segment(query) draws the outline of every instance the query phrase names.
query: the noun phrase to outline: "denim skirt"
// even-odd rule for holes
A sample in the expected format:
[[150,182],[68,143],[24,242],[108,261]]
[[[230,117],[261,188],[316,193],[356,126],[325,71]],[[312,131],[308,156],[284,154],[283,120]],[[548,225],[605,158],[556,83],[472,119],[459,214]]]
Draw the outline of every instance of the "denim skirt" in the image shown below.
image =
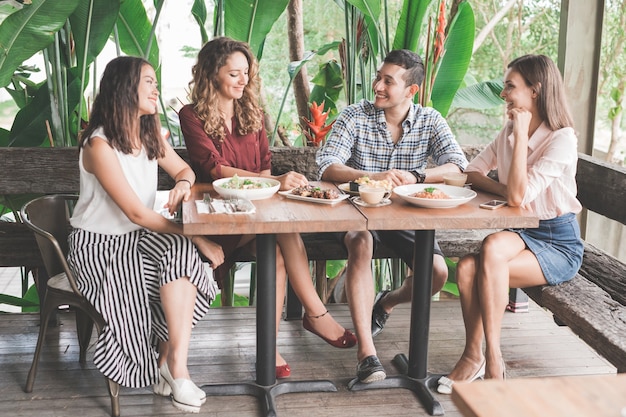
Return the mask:
[[580,236],[580,229],[574,213],[568,213],[555,218],[540,221],[539,228],[507,229],[518,234],[524,241],[527,247],[536,257],[544,275],[549,285],[555,285],[572,279],[578,271],[582,263],[584,246]]

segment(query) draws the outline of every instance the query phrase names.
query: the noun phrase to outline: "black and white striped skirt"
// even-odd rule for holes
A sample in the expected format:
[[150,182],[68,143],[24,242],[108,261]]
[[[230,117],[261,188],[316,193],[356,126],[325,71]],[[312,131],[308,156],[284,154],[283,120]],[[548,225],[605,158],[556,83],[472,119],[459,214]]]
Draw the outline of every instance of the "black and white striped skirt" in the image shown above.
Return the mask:
[[99,336],[94,354],[94,363],[105,376],[124,386],[137,388],[151,385],[158,381],[157,346],[158,340],[168,340],[167,326],[160,298],[160,287],[182,277],[189,277],[190,282],[197,287],[197,296],[194,309],[193,326],[205,315],[216,293],[215,283],[205,270],[196,248],[187,237],[174,234],[158,234],[143,229],[122,235],[106,235],[76,229],[70,234],[68,262],[77,279],[79,289],[105,320],[107,324]]

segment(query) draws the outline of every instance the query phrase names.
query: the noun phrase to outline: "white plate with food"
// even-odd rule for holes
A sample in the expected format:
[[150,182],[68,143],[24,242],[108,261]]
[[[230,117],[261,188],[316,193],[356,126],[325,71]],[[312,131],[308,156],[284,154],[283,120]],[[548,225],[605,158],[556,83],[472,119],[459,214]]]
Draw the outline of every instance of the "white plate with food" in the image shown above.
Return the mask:
[[335,204],[344,200],[350,197],[348,194],[340,194],[336,189],[328,188],[324,188],[314,185],[307,185],[309,186],[295,188],[291,190],[278,192],[279,194],[291,199],[322,204]]
[[473,190],[462,187],[451,186],[442,184],[410,184],[396,187],[392,191],[401,198],[409,203],[420,207],[431,208],[452,208],[467,203],[476,197],[477,193]]
[[280,182],[273,179],[253,177],[240,177],[236,176],[215,180],[212,184],[216,192],[225,199],[236,198],[250,200],[257,200],[269,198],[275,194],[280,189]]

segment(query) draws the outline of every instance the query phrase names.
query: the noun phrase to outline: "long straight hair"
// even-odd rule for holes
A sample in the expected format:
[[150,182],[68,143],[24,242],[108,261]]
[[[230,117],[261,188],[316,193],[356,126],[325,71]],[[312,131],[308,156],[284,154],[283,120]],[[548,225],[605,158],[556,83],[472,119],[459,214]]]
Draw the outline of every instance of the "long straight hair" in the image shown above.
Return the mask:
[[149,62],[141,58],[128,56],[122,56],[114,59],[107,64],[100,82],[99,92],[95,98],[90,116],[89,124],[81,134],[79,146],[84,146],[96,129],[102,127],[111,147],[125,154],[129,154],[133,152],[131,139],[138,136],[147,153],[149,159],[155,159],[164,156],[165,152],[162,141],[160,131],[161,127],[158,113],[141,116],[138,121],[139,104],[138,89],[141,77],[141,70],[146,65],[151,66]]
[[571,115],[565,93],[565,90],[561,74],[556,65],[550,58],[544,55],[536,55],[530,54],[519,57],[508,64],[508,68],[518,73],[525,81],[526,85],[534,90],[537,95],[537,105],[540,117],[552,131],[565,127],[574,127],[573,119]]

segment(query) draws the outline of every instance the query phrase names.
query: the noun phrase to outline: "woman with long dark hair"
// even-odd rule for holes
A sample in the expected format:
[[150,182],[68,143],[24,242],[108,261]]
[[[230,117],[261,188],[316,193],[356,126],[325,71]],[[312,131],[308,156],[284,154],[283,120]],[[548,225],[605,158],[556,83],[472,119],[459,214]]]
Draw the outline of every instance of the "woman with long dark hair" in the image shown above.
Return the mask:
[[134,57],[119,57],[108,63],[101,80],[99,93],[95,99],[88,126],[82,134],[79,145],[80,195],[71,220],[74,229],[69,238],[69,263],[76,275],[80,291],[103,316],[107,324],[96,345],[93,362],[105,376],[126,387],[144,387],[155,383],[155,392],[172,397],[173,405],[186,412],[198,412],[207,395],[191,381],[187,365],[187,356],[192,327],[203,317],[216,293],[214,283],[205,271],[198,250],[216,265],[223,263],[224,255],[220,246],[202,236],[184,237],[181,225],[169,220],[154,210],[159,166],[176,181],[165,206],[172,213],[190,197],[190,189],[196,179],[193,171],[178,155],[161,135],[157,109],[158,95],[156,76],[153,68],[146,60]]

